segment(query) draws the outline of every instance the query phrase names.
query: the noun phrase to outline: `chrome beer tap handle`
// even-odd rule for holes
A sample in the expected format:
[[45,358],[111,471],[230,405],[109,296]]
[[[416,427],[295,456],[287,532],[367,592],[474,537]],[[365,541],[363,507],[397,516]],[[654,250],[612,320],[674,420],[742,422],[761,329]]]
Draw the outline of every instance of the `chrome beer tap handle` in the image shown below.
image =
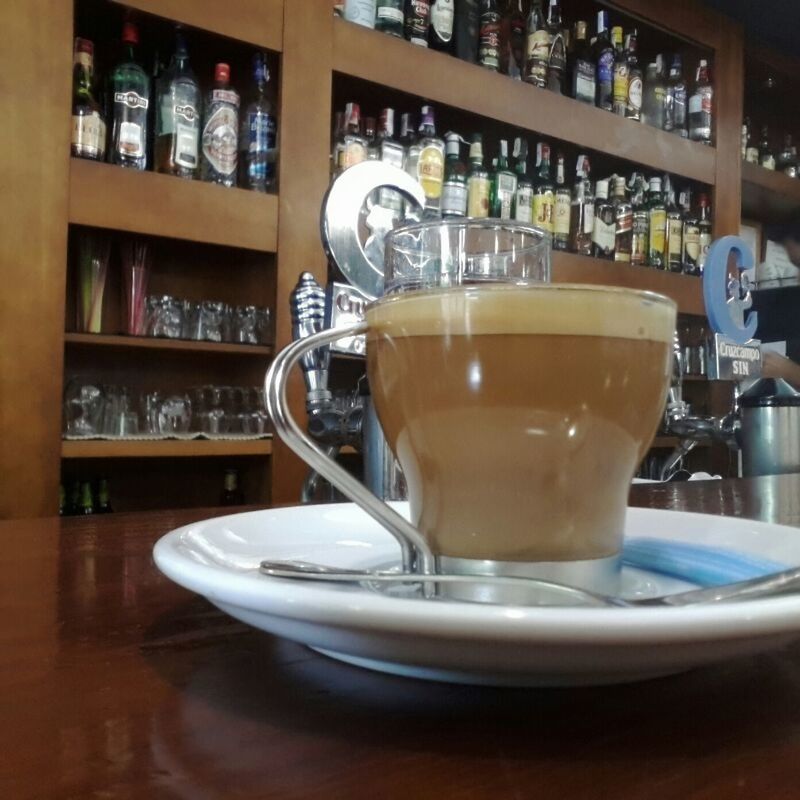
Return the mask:
[[669,390],[665,415],[667,428],[685,418],[689,414],[689,409],[682,396],[682,384],[685,371],[684,364],[684,358],[677,330],[673,337],[673,360],[671,384]]
[[[302,339],[323,330],[325,323],[325,292],[310,272],[302,272],[297,284],[290,297],[290,304],[292,320],[292,334],[294,340]],[[307,408],[310,413],[316,413],[331,406],[332,396],[328,388],[328,376],[330,360],[330,348],[326,345],[304,354],[301,363],[307,391]]]

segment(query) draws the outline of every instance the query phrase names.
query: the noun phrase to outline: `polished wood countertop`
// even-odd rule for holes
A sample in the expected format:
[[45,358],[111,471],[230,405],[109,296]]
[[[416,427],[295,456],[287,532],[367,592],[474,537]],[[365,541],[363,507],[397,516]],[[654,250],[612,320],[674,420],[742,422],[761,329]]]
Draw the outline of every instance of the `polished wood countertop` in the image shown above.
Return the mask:
[[[595,689],[508,690],[444,685],[379,675],[329,660],[299,645],[247,628],[161,576],[150,557],[153,543],[169,529],[216,512],[198,510],[0,523],[0,795],[8,800],[87,798],[246,798],[413,799],[706,800],[728,798],[775,800],[800,797],[800,644],[679,676],[625,686]],[[633,487],[632,504],[736,515],[800,526],[800,475],[769,478]]]

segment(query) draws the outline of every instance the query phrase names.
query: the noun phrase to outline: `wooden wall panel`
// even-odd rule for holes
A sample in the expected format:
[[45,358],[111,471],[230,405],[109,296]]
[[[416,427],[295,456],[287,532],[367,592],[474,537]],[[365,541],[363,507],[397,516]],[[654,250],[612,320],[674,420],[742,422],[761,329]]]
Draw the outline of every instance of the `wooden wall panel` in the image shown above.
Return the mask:
[[72,0],[28,0],[0,3],[0,26],[5,34],[0,61],[0,95],[6,99],[0,135],[0,150],[3,154],[0,236],[2,243],[2,290],[0,297],[0,518],[27,517],[56,514],[60,448],[62,351],[67,244],[67,220],[69,167],[72,29]]
[[[285,3],[281,91],[281,140],[278,236],[278,267],[276,323],[276,343],[280,348],[291,340],[291,322],[288,299],[301,271],[311,271],[323,285],[326,279],[327,263],[320,243],[319,226],[320,205],[328,184],[331,112],[333,18],[329,0],[305,0]],[[273,451],[273,503],[297,502],[306,467],[276,438]],[[290,400],[294,414],[304,415],[304,388],[298,371],[290,387]]]

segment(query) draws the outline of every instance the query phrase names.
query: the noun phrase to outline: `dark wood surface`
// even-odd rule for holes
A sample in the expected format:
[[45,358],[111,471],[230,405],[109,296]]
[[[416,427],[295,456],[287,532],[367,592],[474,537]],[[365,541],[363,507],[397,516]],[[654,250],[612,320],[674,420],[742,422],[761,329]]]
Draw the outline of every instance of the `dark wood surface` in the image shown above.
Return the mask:
[[[160,575],[151,559],[151,545],[167,530],[214,512],[195,510],[0,523],[0,607],[3,612],[0,648],[0,792],[13,800],[56,798],[280,798],[376,798],[553,798],[573,800],[699,800],[727,798],[797,798],[800,781],[800,645],[674,677],[627,686],[597,689],[505,690],[441,685],[379,675],[337,663],[299,646],[244,627]],[[739,515],[800,526],[800,476],[633,488],[633,504]]]

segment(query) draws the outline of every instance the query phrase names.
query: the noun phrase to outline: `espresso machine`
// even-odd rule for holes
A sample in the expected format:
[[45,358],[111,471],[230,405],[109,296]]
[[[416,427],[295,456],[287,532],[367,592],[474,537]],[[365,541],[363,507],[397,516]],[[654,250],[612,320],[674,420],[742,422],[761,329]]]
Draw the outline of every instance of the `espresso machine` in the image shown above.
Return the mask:
[[[293,340],[301,339],[324,330],[347,326],[362,320],[367,303],[383,294],[383,238],[402,219],[420,219],[424,208],[425,196],[420,184],[404,171],[381,161],[366,161],[349,168],[332,183],[321,205],[321,238],[331,266],[329,274],[337,275],[323,288],[309,272],[302,272],[290,298]],[[405,487],[401,471],[385,441],[371,401],[365,374],[352,391],[358,394],[359,402],[342,409],[328,387],[332,355],[364,360],[365,341],[363,336],[349,336],[306,354],[301,362],[305,383],[309,435],[333,458],[343,447],[352,446],[363,454],[365,484],[379,499],[405,499]],[[317,497],[322,480],[313,470],[304,481],[301,501],[310,502]]]

